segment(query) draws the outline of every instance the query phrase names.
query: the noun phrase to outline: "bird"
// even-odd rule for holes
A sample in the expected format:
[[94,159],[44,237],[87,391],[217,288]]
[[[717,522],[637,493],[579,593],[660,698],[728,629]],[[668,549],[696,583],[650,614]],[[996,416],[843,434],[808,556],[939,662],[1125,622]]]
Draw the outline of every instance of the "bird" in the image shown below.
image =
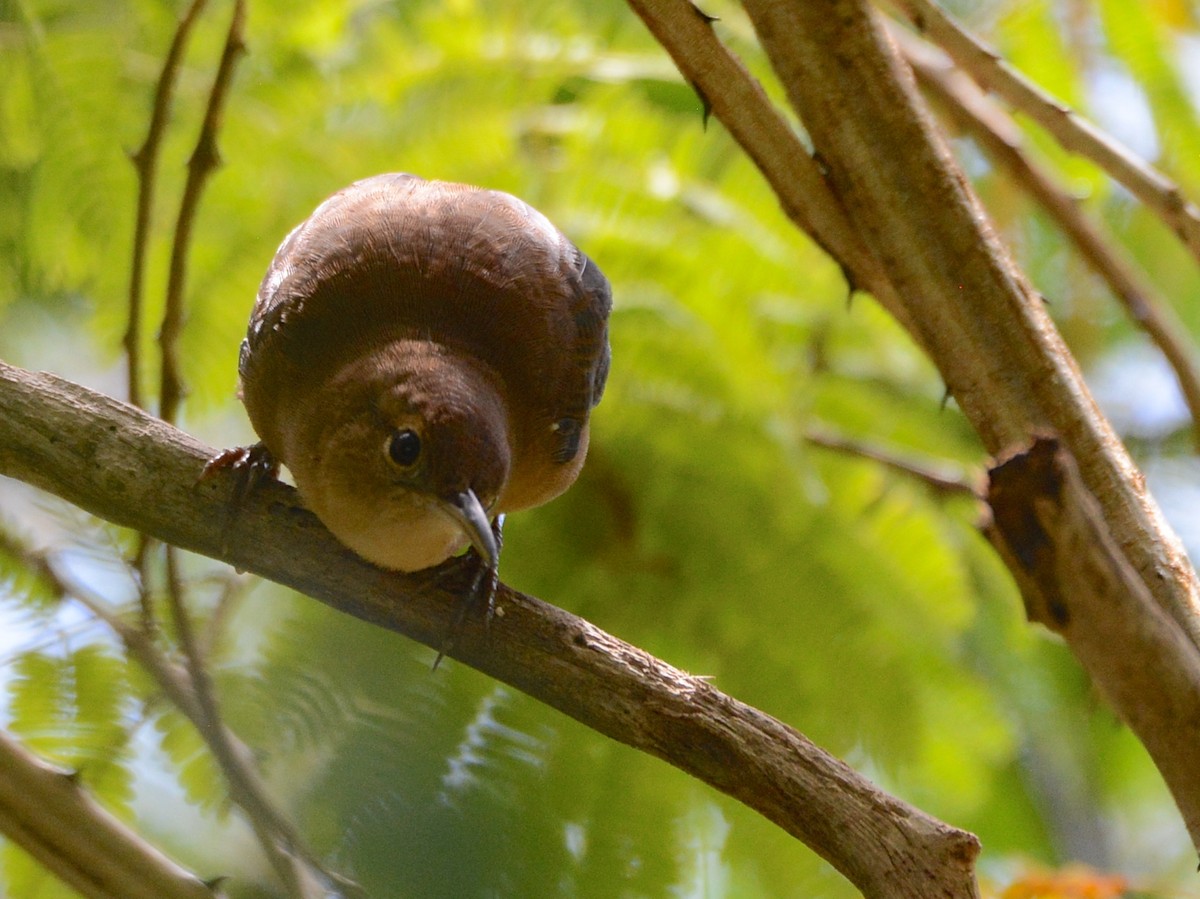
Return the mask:
[[432,568],[468,549],[480,562],[470,593],[484,592],[490,623],[505,514],[542,505],[566,491],[578,477],[589,447],[589,415],[604,393],[611,357],[607,327],[613,299],[610,284],[595,263],[532,206],[505,192],[391,172],[359,180],[324,200],[280,245],[261,284],[238,359],[239,395],[260,443],[224,451],[209,462],[208,469],[237,468],[248,485],[287,467],[303,502],[341,543],[379,568],[411,572]]

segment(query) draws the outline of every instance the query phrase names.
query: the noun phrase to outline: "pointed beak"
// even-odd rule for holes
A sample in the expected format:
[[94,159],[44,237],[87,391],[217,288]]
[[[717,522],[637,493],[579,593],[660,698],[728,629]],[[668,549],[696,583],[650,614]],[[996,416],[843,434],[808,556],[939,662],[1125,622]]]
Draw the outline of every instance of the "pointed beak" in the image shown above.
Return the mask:
[[476,495],[470,488],[446,498],[443,507],[459,524],[475,549],[491,568],[495,569],[498,564],[499,549],[487,514]]

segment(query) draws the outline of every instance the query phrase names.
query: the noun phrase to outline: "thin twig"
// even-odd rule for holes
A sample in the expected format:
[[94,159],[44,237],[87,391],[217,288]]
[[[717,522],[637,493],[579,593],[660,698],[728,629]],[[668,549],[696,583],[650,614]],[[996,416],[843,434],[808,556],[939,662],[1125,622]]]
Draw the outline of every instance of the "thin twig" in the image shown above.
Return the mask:
[[230,788],[231,797],[245,812],[274,869],[293,897],[317,897],[326,894],[311,872],[305,871],[302,860],[315,868],[321,880],[330,881],[332,877],[323,871],[295,828],[268,798],[255,769],[252,754],[243,742],[236,739],[224,723],[205,661],[201,653],[184,597],[184,590],[179,570],[179,552],[174,546],[166,545],[166,572],[168,604],[185,663],[195,711],[193,720],[225,776]]
[[213,652],[224,630],[225,624],[244,596],[260,583],[260,579],[231,572],[220,578],[221,588],[210,615],[207,627],[199,637],[198,645],[202,656],[208,656]]
[[845,454],[873,461],[887,468],[919,481],[941,496],[967,496],[983,501],[985,488],[983,471],[964,473],[959,467],[949,463],[930,460],[920,460],[891,450],[861,442],[823,430],[810,429],[805,435],[805,440],[810,444]]
[[[138,178],[138,191],[129,295],[129,318],[124,340],[128,371],[128,394],[131,404],[143,407],[141,392],[141,353],[145,260],[147,252],[161,141],[164,134],[179,68],[190,32],[208,0],[194,0],[177,26],[157,83],[150,121],[145,141],[132,158]],[[157,627],[148,583],[151,540],[140,533],[133,563],[137,581],[143,631],[150,633]]]
[[152,634],[158,628],[152,595],[149,585],[149,562],[154,541],[148,536],[139,532],[137,536],[137,547],[134,557],[131,561],[131,568],[137,590],[141,628],[145,633]]
[[975,140],[986,154],[1042,205],[1133,318],[1159,348],[1174,371],[1192,418],[1194,445],[1200,451],[1200,373],[1197,369],[1195,348],[1173,309],[1122,251],[1082,209],[1079,203],[1023,150],[1023,133],[1008,115],[990,100],[974,82],[926,45],[895,28],[893,34],[922,85],[959,126]]
[[235,0],[234,10],[196,146],[188,162],[188,172],[173,239],[164,312],[159,337],[162,364],[160,398],[160,415],[165,421],[175,422],[184,389],[179,361],[178,346],[184,320],[184,295],[187,261],[192,229],[202,193],[208,178],[220,162],[217,146],[217,135],[225,102],[231,85],[233,68],[244,47],[243,36],[245,0]]
[[1174,232],[1196,259],[1200,261],[1200,210],[1173,181],[1105,132],[1039,87],[1011,66],[996,53],[967,32],[932,0],[890,0],[912,23],[916,29],[942,48],[985,89],[993,91],[1044,128],[1067,150],[1090,159],[1137,197]]
[[142,145],[131,157],[137,174],[138,189],[129,292],[129,320],[123,340],[127,361],[129,402],[143,407],[141,392],[141,339],[145,264],[155,189],[160,146],[169,114],[172,96],[181,60],[192,28],[207,0],[193,0],[177,26],[156,87],[151,117],[146,137]]

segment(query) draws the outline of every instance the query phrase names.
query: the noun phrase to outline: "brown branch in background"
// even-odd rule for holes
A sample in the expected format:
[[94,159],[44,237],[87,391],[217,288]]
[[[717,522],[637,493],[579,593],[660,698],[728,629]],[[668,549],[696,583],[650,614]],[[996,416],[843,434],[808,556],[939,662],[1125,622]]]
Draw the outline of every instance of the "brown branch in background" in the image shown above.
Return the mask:
[[[212,899],[216,894],[209,885],[183,870],[110,815],[86,794],[77,777],[41,762],[0,731],[0,832],[60,879],[91,899],[122,899],[136,897],[170,899]],[[33,550],[6,531],[0,530],[0,550],[24,564],[60,600],[75,598],[110,627],[184,715],[195,704],[184,673],[165,658],[145,634],[121,621],[86,591],[71,585],[46,553]]]
[[210,678],[184,599],[184,591],[179,572],[179,551],[168,544],[166,551],[167,588],[168,604],[187,670],[190,691],[194,699],[192,720],[215,758],[229,785],[231,799],[244,810],[272,866],[293,899],[320,899],[326,895],[334,877],[325,871],[292,824],[269,799],[257,771],[251,750],[234,735],[224,723]]
[[47,765],[0,731],[0,832],[40,863],[45,868],[88,899],[217,899],[213,888],[170,860],[96,803],[80,785],[73,773]]
[[129,319],[123,340],[127,361],[129,402],[140,407],[144,406],[141,394],[141,340],[145,266],[156,181],[160,145],[170,110],[172,96],[181,60],[192,28],[207,0],[193,0],[177,26],[156,87],[150,122],[145,140],[141,146],[131,157],[137,174],[138,188],[129,291]]
[[[158,673],[160,685],[199,730],[225,775],[233,801],[242,808],[272,864],[291,895],[301,897],[326,895],[326,886],[338,880],[323,870],[290,823],[270,802],[254,768],[252,753],[224,725],[185,602],[178,570],[178,552],[166,545],[166,591],[177,635],[187,666],[187,684],[173,683],[165,662],[146,655],[154,647],[148,638],[154,623],[146,577],[149,541],[142,535],[135,563],[138,572],[143,624],[141,633],[122,628],[122,637],[132,654],[139,654],[150,671]],[[162,361],[159,415],[167,421],[175,421],[184,392],[178,350],[183,324],[187,258],[193,227],[203,189],[220,161],[216,141],[237,58],[243,50],[245,0],[236,1],[195,149],[188,162],[188,172],[173,239],[163,320],[158,334]],[[205,2],[195,0],[176,32],[160,79],[147,141],[135,158],[141,181],[138,205],[138,229],[135,236],[134,290],[131,286],[130,323],[126,341],[130,362],[131,396],[137,396],[142,274],[157,150],[164,129],[174,77],[188,31]]]
[[1192,419],[1194,445],[1200,451],[1200,373],[1197,369],[1195,349],[1183,325],[1170,306],[1116,244],[1103,233],[1100,226],[1087,217],[1077,201],[1023,150],[1023,135],[1014,121],[985,95],[972,80],[929,47],[895,28],[892,32],[921,84],[963,131],[971,136],[992,160],[1041,204],[1123,305],[1131,317],[1157,345],[1173,369]]
[[[179,666],[160,650],[148,633],[130,625],[109,610],[105,602],[61,572],[48,553],[31,550],[5,532],[0,532],[0,548],[25,563],[62,600],[75,599],[119,638],[129,656],[149,674],[172,705],[191,722],[208,747],[230,787],[230,799],[242,809],[272,865],[294,899],[329,895],[323,884],[334,884],[353,892],[355,885],[322,867],[281,812],[275,808],[257,771],[253,751],[235,735],[218,715],[207,670],[192,660],[200,657],[193,641],[191,624],[183,608],[175,609],[177,628],[189,635],[179,641],[192,647],[192,655],[186,655],[187,667]],[[177,571],[169,567],[168,577],[178,579]]]
[[[975,897],[973,869],[979,841],[888,794],[783,723],[719,691],[708,679],[688,675],[573,615],[502,585],[497,592],[497,614],[488,630],[480,616],[468,618],[449,654],[616,740],[664,760],[752,808],[820,854],[870,897]],[[196,482],[213,449],[130,406],[46,373],[31,373],[0,363],[0,472],[48,490],[94,514],[288,585],[343,612],[441,648],[471,573],[453,565],[417,575],[383,571],[354,556],[299,504],[295,491],[279,482],[265,484],[246,498],[232,524],[228,512],[234,486],[226,476]]]
[[[159,152],[170,110],[177,75],[190,33],[207,0],[193,0],[176,28],[156,86],[150,121],[144,143],[131,157],[137,174],[138,188],[129,291],[129,309],[127,329],[123,339],[127,362],[129,402],[144,408],[141,386],[142,373],[141,352],[145,269],[158,168]],[[147,587],[149,542],[145,535],[139,535],[137,552],[132,563],[137,574],[143,628],[148,632],[155,626],[153,609]]]
[[1200,262],[1200,209],[1188,199],[1174,182],[1108,134],[1050,95],[1012,67],[996,53],[968,33],[932,0],[888,0],[902,12],[917,30],[943,49],[982,87],[995,93],[1043,127],[1068,151],[1090,159],[1138,198],[1174,232],[1196,259]]
[[806,442],[816,446],[854,457],[870,460],[886,468],[921,482],[940,497],[967,496],[981,501],[984,497],[984,480],[981,472],[965,472],[958,466],[946,462],[931,460],[921,460],[886,449],[861,442],[821,429],[810,429],[805,435]]
[[203,633],[199,635],[198,644],[201,656],[207,656],[214,652],[223,633],[228,620],[245,596],[261,581],[257,578],[231,571],[220,577],[221,589],[215,601]]
[[243,37],[245,0],[235,0],[234,11],[210,95],[197,143],[188,163],[188,172],[173,239],[163,319],[158,336],[162,361],[160,397],[160,416],[167,421],[175,421],[183,395],[183,386],[178,345],[184,320],[184,296],[187,261],[192,229],[202,192],[208,178],[220,162],[216,141],[225,102],[229,93],[234,65],[244,49]]

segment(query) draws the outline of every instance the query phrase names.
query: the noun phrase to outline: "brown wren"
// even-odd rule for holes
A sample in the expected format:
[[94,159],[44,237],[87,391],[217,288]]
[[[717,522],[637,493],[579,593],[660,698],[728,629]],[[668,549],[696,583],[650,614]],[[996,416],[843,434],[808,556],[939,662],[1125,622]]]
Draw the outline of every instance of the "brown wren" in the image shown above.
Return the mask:
[[404,571],[428,569],[472,545],[489,582],[486,599],[490,611],[499,553],[499,515],[540,505],[564,492],[576,479],[588,449],[590,411],[601,398],[611,357],[606,327],[611,306],[611,286],[595,264],[535,209],[510,194],[401,174],[385,174],[359,181],[323,201],[280,245],[259,290],[239,359],[241,397],[261,444],[223,452],[209,467],[241,467],[252,477],[276,473],[280,462],[290,470],[303,501],[341,542],[376,566]]

